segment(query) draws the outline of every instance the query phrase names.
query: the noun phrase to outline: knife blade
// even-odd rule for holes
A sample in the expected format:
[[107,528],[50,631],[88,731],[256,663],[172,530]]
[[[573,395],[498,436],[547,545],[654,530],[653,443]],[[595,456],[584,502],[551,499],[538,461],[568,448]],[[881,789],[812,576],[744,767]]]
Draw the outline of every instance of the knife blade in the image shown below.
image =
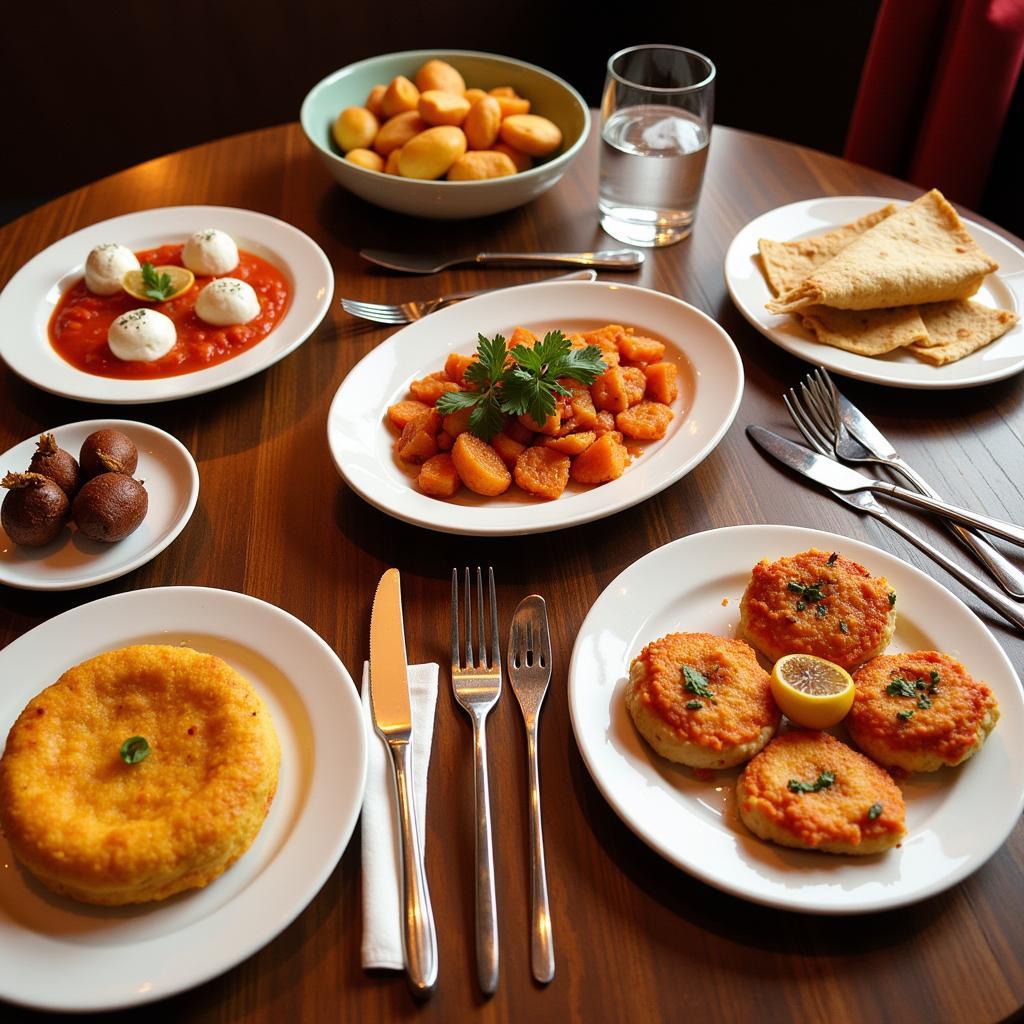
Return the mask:
[[893,497],[942,517],[992,533],[1024,546],[1024,528],[960,508],[884,481],[871,479],[825,456],[817,454],[805,447],[760,426],[748,425],[746,429],[749,437],[760,447],[779,462],[830,489],[845,493],[869,491]]
[[398,569],[389,569],[383,575],[376,590],[371,613],[370,638],[370,704],[375,727],[386,743],[391,755],[398,801],[402,874],[403,942],[407,975],[414,993],[420,996],[430,996],[436,984],[438,968],[437,941],[418,826],[414,809],[408,765],[412,728],[400,576]]

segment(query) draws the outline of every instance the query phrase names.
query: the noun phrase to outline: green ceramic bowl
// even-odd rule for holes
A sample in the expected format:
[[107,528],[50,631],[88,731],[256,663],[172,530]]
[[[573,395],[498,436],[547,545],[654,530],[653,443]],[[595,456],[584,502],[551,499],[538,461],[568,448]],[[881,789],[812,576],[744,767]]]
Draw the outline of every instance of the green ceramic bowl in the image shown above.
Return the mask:
[[[344,187],[369,202],[394,211],[433,219],[464,219],[500,212],[527,203],[557,182],[584,143],[590,128],[589,110],[580,95],[562,79],[538,67],[511,58],[470,51],[419,50],[376,56],[342,68],[323,79],[305,96],[300,115],[302,127],[332,176]],[[331,125],[345,107],[363,105],[373,85],[390,83],[397,74],[412,79],[419,66],[435,57],[447,61],[461,73],[469,86],[487,90],[500,86],[512,86],[518,94],[531,100],[531,112],[547,117],[560,127],[564,137],[561,149],[527,171],[503,178],[468,182],[430,181],[402,178],[361,168],[343,159],[332,138]]]

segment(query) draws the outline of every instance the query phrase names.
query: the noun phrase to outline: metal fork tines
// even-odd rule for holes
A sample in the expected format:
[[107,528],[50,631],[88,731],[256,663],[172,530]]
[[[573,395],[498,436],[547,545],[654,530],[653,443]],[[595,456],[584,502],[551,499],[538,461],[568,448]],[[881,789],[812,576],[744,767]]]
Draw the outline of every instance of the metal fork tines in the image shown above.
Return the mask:
[[530,802],[531,874],[531,960],[533,977],[545,984],[553,979],[555,968],[552,933],[545,864],[538,763],[539,715],[551,678],[551,648],[545,600],[538,595],[531,595],[521,601],[514,614],[510,631],[507,665],[509,680],[520,706],[526,727]]
[[[899,474],[918,492],[932,498],[940,497],[923,477],[899,456],[894,446],[860,410],[841,394],[824,367],[806,375],[800,386],[799,396],[792,388],[789,393],[812,417],[830,454],[846,461],[881,464]],[[1024,575],[990,543],[972,530],[953,524],[947,524],[951,532],[976,555],[1006,592],[1018,600],[1024,598]]]
[[[472,722],[475,754],[474,779],[476,810],[476,945],[479,986],[485,994],[493,994],[498,986],[499,956],[493,854],[487,762],[485,719],[498,700],[501,690],[501,661],[498,637],[497,604],[493,569],[488,567],[488,592],[489,616],[485,618],[482,570],[476,569],[477,610],[477,657],[474,659],[471,571],[465,568],[464,605],[464,658],[460,649],[458,569],[453,569],[451,617],[452,683],[455,700],[468,714]],[[490,619],[490,657],[488,651],[486,623]]]

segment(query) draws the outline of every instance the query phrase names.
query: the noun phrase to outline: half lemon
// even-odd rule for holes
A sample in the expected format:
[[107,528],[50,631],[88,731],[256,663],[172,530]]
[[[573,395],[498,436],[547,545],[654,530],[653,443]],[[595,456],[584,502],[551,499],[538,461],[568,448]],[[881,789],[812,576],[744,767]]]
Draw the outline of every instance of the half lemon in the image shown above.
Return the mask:
[[810,655],[797,653],[784,656],[775,663],[771,676],[771,692],[776,702],[785,715],[799,725],[815,729],[824,729],[836,724],[844,718],[851,708],[856,693],[851,675],[845,669],[825,659]]
[[161,295],[150,294],[145,283],[142,270],[131,270],[125,273],[122,280],[123,289],[133,297],[146,302],[166,302],[178,297],[188,291],[194,283],[195,277],[191,270],[176,265],[162,265],[151,268],[160,286]]

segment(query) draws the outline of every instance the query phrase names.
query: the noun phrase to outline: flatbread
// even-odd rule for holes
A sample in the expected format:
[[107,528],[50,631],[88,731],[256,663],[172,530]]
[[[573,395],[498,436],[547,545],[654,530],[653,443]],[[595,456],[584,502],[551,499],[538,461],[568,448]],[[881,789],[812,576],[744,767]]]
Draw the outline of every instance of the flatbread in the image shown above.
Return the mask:
[[875,310],[842,310],[812,305],[794,314],[804,327],[812,332],[819,342],[864,356],[879,356],[899,348],[929,343],[929,333],[916,306],[912,306]]
[[915,342],[909,346],[909,351],[922,360],[936,366],[956,361],[982,348],[1002,335],[1017,323],[1019,317],[1013,312],[988,307],[973,301],[952,301],[920,306],[919,311],[928,333],[928,340]]
[[895,212],[855,238],[796,287],[766,305],[774,313],[794,312],[811,305],[823,305],[835,308],[868,310],[968,298],[976,292],[987,274],[999,268],[973,241],[954,209],[935,188],[910,205]]

